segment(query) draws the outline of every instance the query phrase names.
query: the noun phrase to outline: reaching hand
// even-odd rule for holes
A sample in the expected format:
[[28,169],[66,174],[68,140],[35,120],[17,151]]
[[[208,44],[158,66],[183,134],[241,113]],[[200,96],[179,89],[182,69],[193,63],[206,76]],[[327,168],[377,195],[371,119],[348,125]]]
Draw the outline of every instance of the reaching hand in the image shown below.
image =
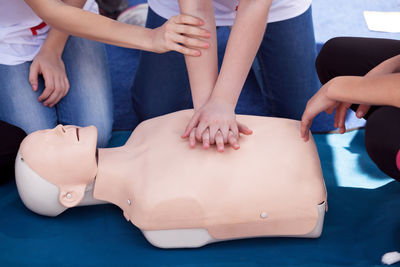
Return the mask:
[[38,86],[38,75],[42,74],[45,82],[45,88],[42,94],[39,96],[38,101],[43,102],[43,105],[46,106],[52,107],[58,103],[68,92],[70,85],[66,73],[64,64],[60,56],[55,53],[44,52],[40,51],[34,59],[30,67],[29,80],[33,90],[37,92]]
[[237,123],[234,111],[234,106],[226,102],[210,99],[203,107],[196,111],[191,120],[187,126],[182,138],[189,138],[189,145],[194,148],[196,141],[203,143],[204,149],[208,149],[210,145],[215,144],[217,145],[217,152],[224,152],[224,145],[229,143],[235,150],[241,148],[238,142],[240,133],[248,135],[252,134],[252,132],[247,126]]
[[206,30],[199,27],[205,24],[202,20],[188,15],[182,15],[182,14],[170,18],[169,20],[160,27],[154,30],[155,34],[154,40],[156,48],[156,52],[161,53],[172,51],[176,51],[189,56],[200,56],[202,53],[197,49],[204,48],[208,48],[210,44],[199,39],[204,38],[208,38],[212,35]]
[[309,130],[312,124],[313,120],[317,115],[323,111],[326,111],[329,115],[342,103],[331,99],[327,96],[327,91],[332,82],[329,82],[323,86],[308,102],[305,110],[302,116],[301,125],[301,136],[305,141],[309,141]]

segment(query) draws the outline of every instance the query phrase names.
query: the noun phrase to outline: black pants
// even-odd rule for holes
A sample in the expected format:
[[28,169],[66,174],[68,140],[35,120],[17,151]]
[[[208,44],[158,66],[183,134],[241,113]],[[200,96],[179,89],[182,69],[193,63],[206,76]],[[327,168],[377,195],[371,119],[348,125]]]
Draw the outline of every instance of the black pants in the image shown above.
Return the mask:
[[[337,76],[363,76],[373,68],[388,59],[400,54],[400,41],[387,39],[356,38],[346,37],[330,39],[323,47],[316,61],[316,67],[319,78],[322,84],[326,83],[331,79]],[[365,132],[365,143],[367,152],[371,158],[383,172],[395,179],[400,181],[400,172],[396,165],[396,156],[400,148],[400,108],[385,106],[373,106],[366,115],[367,122]],[[354,105],[351,108],[355,110],[358,106]]]
[[22,141],[26,135],[24,131],[19,128],[6,123],[0,120],[0,184],[13,177],[14,175],[14,164],[17,152],[18,152],[19,146]]

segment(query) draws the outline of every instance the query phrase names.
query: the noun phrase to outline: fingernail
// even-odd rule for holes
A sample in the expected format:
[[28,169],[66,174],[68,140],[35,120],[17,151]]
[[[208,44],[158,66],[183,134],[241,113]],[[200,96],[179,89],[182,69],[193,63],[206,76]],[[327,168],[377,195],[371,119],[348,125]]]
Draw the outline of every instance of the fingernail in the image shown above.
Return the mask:
[[201,53],[198,51],[197,51],[193,54],[196,56],[200,56]]
[[356,113],[358,114],[356,114],[358,118],[362,118],[364,115],[364,113],[360,111],[358,112]]
[[211,45],[207,43],[205,44],[204,45],[205,48],[209,48],[210,46]]

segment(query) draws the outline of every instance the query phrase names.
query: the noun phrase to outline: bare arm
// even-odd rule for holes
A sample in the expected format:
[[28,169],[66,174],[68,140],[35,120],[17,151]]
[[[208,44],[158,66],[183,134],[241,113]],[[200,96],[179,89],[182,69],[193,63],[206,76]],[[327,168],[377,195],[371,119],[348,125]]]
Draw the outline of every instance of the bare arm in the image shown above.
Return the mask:
[[[45,86],[44,90],[37,100],[39,101],[43,101],[43,105],[52,107],[56,104],[68,93],[69,87],[69,83],[64,64],[62,60],[62,56],[67,39],[69,35],[66,33],[53,28],[51,28],[39,52],[35,57],[30,67],[29,80],[33,90],[36,91],[38,88],[38,78],[39,74],[42,74],[45,82]],[[63,0],[64,3],[78,8],[82,8],[87,0]]]
[[[176,40],[180,34],[188,34],[195,36],[207,37],[207,32],[195,26],[199,26],[204,23],[199,19],[187,16],[177,16],[172,18],[162,26],[153,30],[137,26],[121,23],[99,15],[66,4],[59,0],[25,0],[26,3],[47,23],[52,27],[70,34],[89,39],[123,47],[134,48],[148,51],[161,53],[173,50],[194,56],[200,56],[199,50],[188,48],[179,44],[180,42]],[[190,42],[182,44],[197,47],[204,47],[204,43],[194,38],[190,38]]]
[[191,15],[202,19],[205,23],[203,28],[209,31],[211,35],[209,42],[210,48],[201,50],[203,56],[194,58],[196,57],[185,56],[186,63],[189,77],[192,95],[194,107],[196,111],[205,104],[209,98],[214,88],[217,79],[218,73],[217,41],[215,20],[212,0],[193,0],[189,1],[185,0],[179,0],[180,8],[182,14]]
[[331,85],[327,90],[327,97],[335,101],[348,102],[357,104],[380,105],[385,105],[399,107],[400,109],[400,73],[393,73],[384,75],[364,77],[350,76],[343,76],[334,78]]
[[[229,143],[236,149],[240,148],[238,142],[239,132],[246,134],[253,133],[246,127],[237,123],[234,111],[241,91],[253,61],[261,42],[266,27],[269,9],[273,0],[241,0],[239,4],[237,15],[230,35],[224,59],[220,73],[210,96],[205,104],[195,114],[184,132],[183,137],[189,137],[189,144],[194,147],[195,138],[199,141],[203,140],[204,147],[208,149],[208,143],[215,144],[216,142],[218,151],[224,151],[224,143]],[[197,83],[191,83],[192,90],[207,90],[203,84],[210,86],[214,81],[211,71],[207,83],[196,78]],[[190,73],[195,71],[199,72],[199,61],[192,60],[188,66]],[[214,63],[211,58],[204,59],[203,63]],[[211,11],[208,5],[206,10]],[[198,73],[196,77],[202,77]],[[203,8],[206,4],[203,1]]]
[[231,104],[236,105],[239,96],[263,37],[267,23],[268,13],[272,0],[241,0],[239,4],[237,14],[228,43],[224,59],[218,79],[214,90],[212,96],[214,98],[224,99],[230,102]]
[[340,133],[344,133],[345,129],[344,124],[347,109],[352,103],[361,104],[356,113],[358,114],[361,108],[364,114],[370,105],[386,105],[400,107],[400,72],[400,55],[391,58],[385,61],[373,69],[364,77],[354,76],[340,76],[331,80],[320,89],[308,102],[302,117],[301,126],[301,135],[304,140],[309,140],[309,128],[311,127],[313,119],[321,112],[325,111],[331,114],[336,108],[335,126],[339,126]]
[[[68,38],[69,34],[66,33],[58,30],[52,27],[43,45],[42,46],[41,50],[46,50],[53,51],[60,55],[61,57],[66,42]],[[64,3],[71,6],[78,8],[82,8],[87,0],[63,0]]]

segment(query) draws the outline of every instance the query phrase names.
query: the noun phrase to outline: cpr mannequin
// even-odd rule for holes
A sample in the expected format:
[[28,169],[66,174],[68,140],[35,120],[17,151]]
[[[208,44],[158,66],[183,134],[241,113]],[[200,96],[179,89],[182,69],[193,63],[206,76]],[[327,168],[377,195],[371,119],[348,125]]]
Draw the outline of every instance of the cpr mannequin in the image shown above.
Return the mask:
[[191,117],[194,111],[186,110],[148,120],[138,126],[124,146],[98,150],[98,160],[96,164],[96,127],[58,126],[51,130],[36,131],[25,138],[21,145],[16,161],[16,180],[19,193],[24,204],[33,211],[42,215],[55,216],[74,206],[98,204],[108,202],[119,206],[123,211],[125,218],[141,229],[148,241],[159,248],[199,247],[212,242],[242,238],[272,236],[317,237],[321,234],[326,206],[326,192],[317,151],[314,142],[304,142],[299,136],[299,122],[293,120],[250,116],[238,116],[238,120],[247,124],[255,132],[250,136],[241,136],[241,149],[236,151],[228,147],[224,153],[217,153],[212,146],[208,151],[198,147],[190,149],[186,141],[180,138],[181,128]]

